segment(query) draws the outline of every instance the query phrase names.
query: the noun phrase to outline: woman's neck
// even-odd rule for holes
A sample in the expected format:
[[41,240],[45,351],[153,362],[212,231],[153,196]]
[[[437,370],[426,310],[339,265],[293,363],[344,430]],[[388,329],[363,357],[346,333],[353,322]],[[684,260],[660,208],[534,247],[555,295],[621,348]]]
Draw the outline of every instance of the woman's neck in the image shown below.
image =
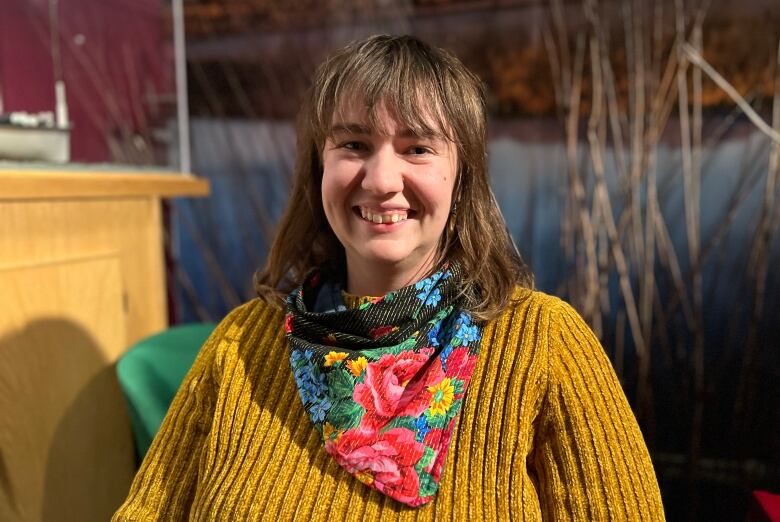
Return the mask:
[[436,252],[432,252],[423,263],[417,266],[405,267],[400,264],[384,264],[362,259],[351,259],[347,255],[347,267],[346,292],[358,296],[373,296],[378,297],[412,284],[422,279],[432,271]]

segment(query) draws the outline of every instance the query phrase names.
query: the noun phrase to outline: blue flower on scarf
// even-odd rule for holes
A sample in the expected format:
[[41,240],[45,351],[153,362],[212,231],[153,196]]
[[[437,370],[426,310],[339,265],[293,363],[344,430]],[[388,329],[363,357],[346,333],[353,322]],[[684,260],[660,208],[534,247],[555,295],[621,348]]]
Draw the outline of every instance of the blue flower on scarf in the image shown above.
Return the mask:
[[323,422],[326,416],[332,405],[328,400],[323,398],[321,400],[314,402],[311,406],[309,410],[311,417],[314,422]]
[[311,361],[313,355],[312,351],[308,350],[302,353],[298,350],[293,350],[290,355],[292,367],[295,369],[293,374],[303,403],[306,405],[313,403],[317,403],[325,397],[328,388],[325,375],[320,372]]
[[438,272],[427,278],[416,283],[415,285],[415,289],[421,291],[415,296],[427,306],[436,306],[441,300],[441,289],[435,285],[440,281],[445,280],[451,275],[449,271],[444,272]]
[[460,338],[460,345],[467,346],[471,343],[478,341],[480,337],[479,327],[471,323],[471,317],[467,312],[462,312],[455,321],[454,326],[454,337]]
[[440,358],[442,366],[442,367],[446,373],[446,366],[447,360],[449,356],[453,350],[453,346],[452,343],[447,343],[447,344],[440,354]]
[[441,299],[441,292],[440,288],[436,287],[428,296],[425,300],[424,305],[436,306]]
[[439,336],[441,331],[442,321],[437,321],[434,325],[432,329],[428,333],[428,338],[430,346],[437,347],[440,345],[439,340]]
[[461,312],[457,317],[447,319],[441,327],[442,333],[437,332],[436,337],[440,345],[445,345],[440,354],[440,358],[443,369],[447,371],[447,361],[455,346],[462,346],[467,347],[472,343],[479,341],[480,337],[480,328],[475,324],[471,324],[471,315],[465,312]]
[[427,419],[424,415],[419,417],[418,417],[415,423],[416,440],[419,442],[423,442],[425,437],[430,430],[430,426],[428,424]]
[[309,369],[304,367],[305,368],[300,368],[294,373],[294,377],[301,396],[302,401],[306,404],[315,400],[317,396],[316,389],[312,384],[312,377]]
[[310,369],[305,366],[302,366],[295,369],[294,373],[294,377],[299,387],[305,382],[307,382],[310,371]]
[[415,289],[421,291],[415,296],[419,299],[424,302],[428,298],[428,294],[429,294],[434,285],[434,279],[435,275],[420,281],[415,284]]
[[314,401],[316,397],[313,397],[305,390],[299,387],[298,389],[299,395],[303,404],[306,405]]
[[471,324],[471,318],[469,314],[461,311],[455,321],[455,327],[458,331],[461,327],[466,326]]
[[478,341],[480,336],[478,327],[475,325],[468,326],[464,326],[462,331],[460,334],[462,341],[463,346],[467,346],[471,343]]

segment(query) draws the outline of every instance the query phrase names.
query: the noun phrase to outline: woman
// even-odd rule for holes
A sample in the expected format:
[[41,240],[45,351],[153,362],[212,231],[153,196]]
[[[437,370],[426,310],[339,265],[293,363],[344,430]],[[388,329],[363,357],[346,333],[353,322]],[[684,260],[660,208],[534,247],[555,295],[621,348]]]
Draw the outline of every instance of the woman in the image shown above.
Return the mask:
[[[115,520],[509,520],[663,520],[658,486],[644,441],[602,347],[578,314],[562,301],[531,290],[532,278],[513,246],[487,182],[484,92],[480,81],[453,56],[410,37],[377,36],[345,47],[320,66],[300,112],[295,186],[266,266],[257,278],[260,297],[232,311],[206,343],[185,380]],[[292,290],[283,305],[279,289]]]

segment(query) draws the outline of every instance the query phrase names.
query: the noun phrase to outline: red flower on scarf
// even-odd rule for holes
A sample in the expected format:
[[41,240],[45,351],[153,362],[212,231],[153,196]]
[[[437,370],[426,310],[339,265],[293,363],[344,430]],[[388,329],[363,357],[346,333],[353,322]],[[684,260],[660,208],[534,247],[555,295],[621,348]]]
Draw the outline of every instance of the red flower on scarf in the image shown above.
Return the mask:
[[394,428],[382,433],[365,431],[359,428],[346,431],[337,441],[326,441],[325,448],[341,466],[351,473],[359,477],[361,481],[397,500],[407,503],[419,502],[419,478],[413,466],[423,457],[425,445],[416,441],[414,432],[405,428]]
[[[430,385],[440,382],[444,375],[439,359],[430,360],[432,350],[424,348],[418,352],[408,351],[397,354],[385,354],[380,360],[367,365],[364,382],[356,385],[353,394],[353,400],[365,408],[366,412],[361,422],[361,426],[370,430],[378,430],[394,417],[409,416],[418,416],[429,406],[431,394],[427,389]],[[430,365],[423,374],[419,374],[429,361]]]
[[446,362],[446,376],[458,378],[467,382],[473,373],[477,362],[477,355],[470,354],[468,348],[464,347],[457,347],[448,355]]
[[435,450],[439,450],[434,459],[424,470],[432,475],[435,481],[438,481],[443,470],[451,438],[453,434],[457,417],[451,420],[445,429],[435,428],[431,429],[424,437],[424,443]]
[[369,330],[369,335],[372,339],[376,339],[380,337],[397,329],[398,328],[394,326],[389,325],[387,326],[382,326],[375,328]]
[[284,326],[285,330],[285,332],[289,334],[293,331],[293,315],[289,313],[285,316]]

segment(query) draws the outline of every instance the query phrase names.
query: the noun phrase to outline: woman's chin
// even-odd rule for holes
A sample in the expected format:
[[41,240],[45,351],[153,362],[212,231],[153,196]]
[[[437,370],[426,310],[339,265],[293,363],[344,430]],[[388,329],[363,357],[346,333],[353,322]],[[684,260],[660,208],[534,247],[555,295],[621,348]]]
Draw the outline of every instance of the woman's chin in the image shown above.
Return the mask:
[[397,267],[407,267],[414,263],[414,250],[404,245],[393,242],[387,241],[376,242],[368,241],[352,251],[352,255],[348,257],[348,261],[356,262],[363,266],[368,267],[376,266],[379,269],[385,270]]
[[432,262],[434,256],[432,252],[428,255],[420,255],[418,251],[412,248],[404,248],[405,245],[385,245],[372,245],[368,244],[358,251],[352,251],[347,260],[348,265],[353,265],[364,273],[374,273],[378,279],[399,277],[403,278],[412,277],[416,274],[423,274],[431,267],[427,266]]
[[404,253],[388,251],[380,251],[376,252],[368,252],[362,253],[358,256],[365,266],[375,265],[379,268],[385,269],[406,264],[409,258],[408,253]]

